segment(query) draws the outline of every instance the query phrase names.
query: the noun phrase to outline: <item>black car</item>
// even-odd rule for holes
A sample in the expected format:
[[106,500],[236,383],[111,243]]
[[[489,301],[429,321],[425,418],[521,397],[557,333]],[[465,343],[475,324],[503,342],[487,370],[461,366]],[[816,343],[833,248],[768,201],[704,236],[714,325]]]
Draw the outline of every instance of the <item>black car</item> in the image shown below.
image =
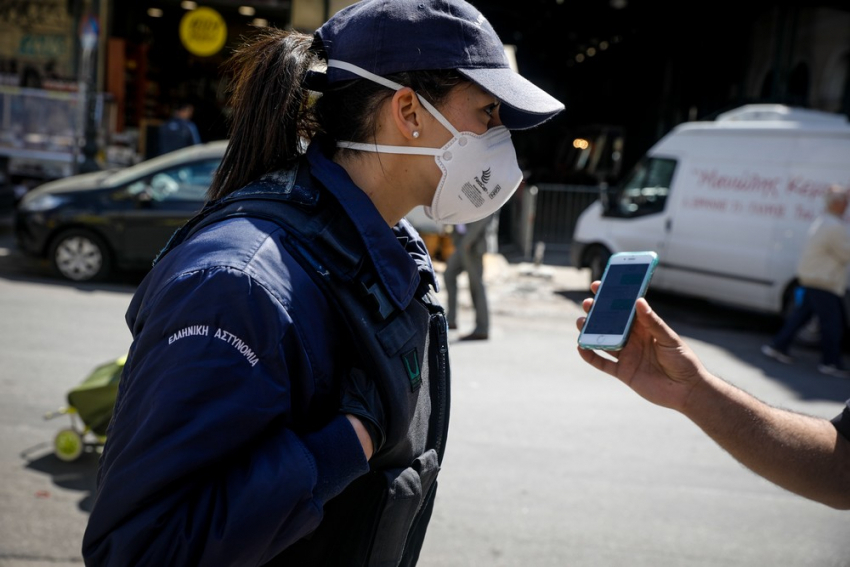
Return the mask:
[[15,214],[15,233],[17,246],[24,254],[49,259],[56,273],[65,278],[78,282],[99,280],[108,276],[114,268],[131,269],[149,269],[155,257],[168,241],[173,232],[203,206],[208,188],[224,153],[228,141],[216,141],[182,149],[148,160],[127,168],[77,175],[44,184],[29,192],[21,199]]

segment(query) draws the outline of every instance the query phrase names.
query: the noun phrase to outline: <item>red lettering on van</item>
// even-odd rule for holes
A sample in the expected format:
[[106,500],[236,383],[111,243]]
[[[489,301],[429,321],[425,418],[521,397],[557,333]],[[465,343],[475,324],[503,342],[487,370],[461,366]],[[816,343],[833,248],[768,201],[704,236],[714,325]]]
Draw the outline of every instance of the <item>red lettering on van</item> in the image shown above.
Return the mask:
[[809,223],[813,222],[816,216],[812,209],[799,204],[795,205],[795,218],[798,220],[805,221]]
[[751,202],[749,205],[749,212],[754,215],[759,216],[767,216],[775,218],[783,218],[785,215],[785,205],[776,203],[769,203]]
[[702,210],[711,210],[717,212],[723,212],[727,211],[728,205],[727,201],[723,200],[702,198],[703,197],[696,197],[689,201],[690,208]]
[[825,194],[829,186],[829,183],[816,182],[799,177],[794,177],[789,180],[785,190],[789,193],[812,198],[819,197]]
[[780,178],[764,177],[755,173],[747,172],[733,176],[720,174],[715,170],[704,170],[696,169],[697,182],[713,190],[730,190],[734,191],[759,194],[763,196],[779,197]]

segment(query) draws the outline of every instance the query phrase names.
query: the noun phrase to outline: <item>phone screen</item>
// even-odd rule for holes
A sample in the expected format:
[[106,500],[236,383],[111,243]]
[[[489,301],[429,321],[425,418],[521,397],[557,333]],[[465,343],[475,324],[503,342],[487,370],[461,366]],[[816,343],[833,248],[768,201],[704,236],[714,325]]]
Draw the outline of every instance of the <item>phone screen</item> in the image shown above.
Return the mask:
[[644,279],[651,265],[647,263],[638,263],[634,264],[611,264],[595,299],[591,315],[586,322],[583,333],[589,335],[621,335],[625,332],[633,308],[641,290]]

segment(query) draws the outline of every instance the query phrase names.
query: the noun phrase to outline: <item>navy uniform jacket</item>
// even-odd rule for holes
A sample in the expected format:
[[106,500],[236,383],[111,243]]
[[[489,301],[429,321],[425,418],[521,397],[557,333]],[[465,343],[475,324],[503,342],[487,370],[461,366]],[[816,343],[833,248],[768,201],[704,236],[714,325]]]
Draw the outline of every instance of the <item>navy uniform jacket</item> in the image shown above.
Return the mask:
[[[125,315],[133,337],[98,474],[98,492],[82,544],[86,565],[261,565],[316,528],[322,518],[323,505],[369,469],[358,440],[347,419],[339,413],[338,383],[349,359],[344,327],[312,280],[282,245],[281,227],[272,221],[238,217],[209,226],[171,251],[145,276]],[[365,194],[354,185],[344,170],[324,157],[314,142],[305,158],[313,180],[333,193],[356,224],[393,302],[408,303],[423,277],[436,288],[436,282],[424,243],[405,219],[391,230]]]

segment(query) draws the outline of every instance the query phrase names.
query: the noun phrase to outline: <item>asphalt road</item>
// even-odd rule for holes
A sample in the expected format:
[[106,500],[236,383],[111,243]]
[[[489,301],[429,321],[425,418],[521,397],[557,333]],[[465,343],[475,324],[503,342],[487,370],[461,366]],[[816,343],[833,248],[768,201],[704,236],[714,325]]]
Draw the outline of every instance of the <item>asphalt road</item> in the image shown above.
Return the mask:
[[[450,434],[435,511],[420,562],[423,567],[517,566],[670,567],[711,566],[850,566],[850,512],[839,512],[788,493],[745,470],[681,416],[643,401],[620,383],[584,364],[575,353],[575,319],[588,282],[586,274],[561,266],[530,266],[488,256],[487,279],[494,325],[489,342],[452,344],[453,400]],[[79,545],[95,489],[96,453],[88,454],[75,463],[62,463],[52,453],[52,436],[66,425],[67,416],[45,421],[43,414],[65,403],[64,396],[96,366],[125,352],[131,340],[122,318],[140,274],[126,274],[105,285],[71,285],[52,278],[46,267],[18,256],[7,233],[0,236],[0,424],[0,567],[52,567],[81,564]],[[816,351],[798,348],[799,361],[789,368],[762,357],[757,349],[775,329],[779,321],[649,292],[654,306],[691,344],[712,370],[767,402],[831,419],[850,395],[850,382],[815,373]],[[461,334],[472,325],[469,298],[462,296]]]

